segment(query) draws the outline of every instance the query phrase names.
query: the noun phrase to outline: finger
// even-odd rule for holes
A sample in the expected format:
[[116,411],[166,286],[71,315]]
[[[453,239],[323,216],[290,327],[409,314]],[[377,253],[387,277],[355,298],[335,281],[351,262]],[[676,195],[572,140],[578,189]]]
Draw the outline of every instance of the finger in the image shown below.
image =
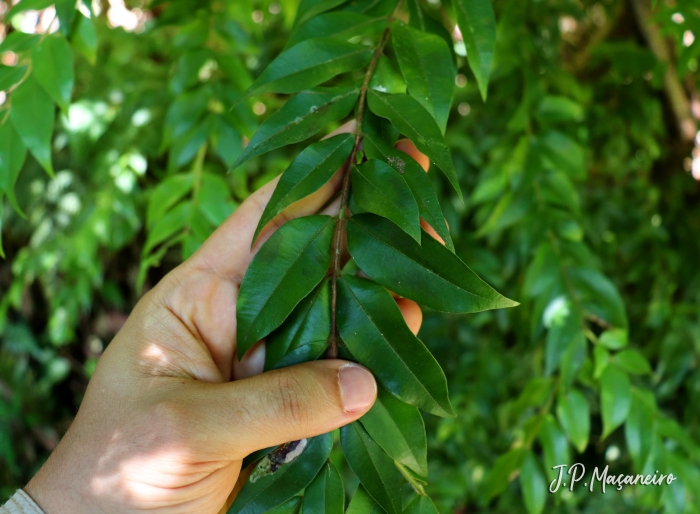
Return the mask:
[[414,335],[417,335],[422,324],[423,315],[419,305],[415,302],[406,298],[396,298],[396,302],[404,318],[407,325]]
[[[342,174],[339,169],[331,179],[317,191],[307,197],[292,204],[270,222],[261,233],[251,251],[252,240],[259,221],[279,181],[279,176],[271,181],[247,198],[225,222],[210,236],[190,260],[190,264],[199,269],[210,271],[233,281],[240,282],[253,256],[257,250],[272,233],[287,221],[300,217],[315,214],[341,188]],[[347,122],[333,133],[352,132],[355,125]]]
[[427,173],[430,166],[430,161],[428,157],[417,149],[413,142],[407,139],[403,139],[396,142],[395,148],[405,153],[406,153],[420,164]]
[[251,347],[239,361],[237,354],[234,355],[232,375],[234,380],[239,380],[251,377],[259,374],[263,372],[265,360],[265,341],[261,340]]
[[361,417],[375,401],[377,392],[376,382],[370,372],[360,365],[340,360],[325,360],[311,362],[268,372],[243,380],[221,384],[209,384],[201,382],[189,382],[180,396],[178,409],[186,413],[186,431],[196,435],[195,441],[201,441],[201,447],[196,450],[218,455],[218,458],[240,459],[256,450],[329,432]]

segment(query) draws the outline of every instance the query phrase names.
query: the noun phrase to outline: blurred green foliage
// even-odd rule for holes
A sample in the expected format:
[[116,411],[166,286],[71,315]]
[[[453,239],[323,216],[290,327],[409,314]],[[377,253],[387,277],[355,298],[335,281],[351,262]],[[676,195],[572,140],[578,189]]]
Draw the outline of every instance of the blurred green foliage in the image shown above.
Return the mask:
[[[700,178],[700,141],[692,142],[682,128],[699,108],[700,10],[693,0],[658,0],[652,12],[644,1],[495,0],[498,31],[497,48],[487,102],[482,102],[475,77],[467,72],[464,43],[451,41],[461,69],[446,133],[466,198],[462,204],[444,179],[434,172],[458,255],[499,291],[523,304],[515,309],[460,316],[427,312],[421,336],[446,370],[457,416],[451,420],[428,417],[430,494],[441,512],[569,512],[697,512],[700,507],[700,372],[697,365],[700,348],[700,191],[690,169]],[[4,260],[0,262],[0,496],[8,496],[36,471],[71,422],[96,361],[142,293],[187,256],[255,189],[282,171],[297,152],[294,148],[273,152],[226,174],[260,121],[284,103],[285,97],[270,95],[237,103],[244,90],[287,43],[297,6],[294,1],[150,1],[84,3],[73,15],[64,3],[42,11],[26,11],[6,19],[3,26],[0,124],[22,105],[13,94],[25,72],[42,83],[37,46],[50,37],[70,42],[63,85],[72,80],[70,102],[64,102],[64,89],[45,87],[56,119],[48,137],[52,167],[31,147],[15,184],[0,182]],[[679,478],[671,486],[613,488],[542,493],[555,476],[552,465],[578,462],[624,474],[671,472]],[[449,38],[439,0],[422,3],[437,31]],[[688,112],[681,119],[673,91],[682,93]],[[654,44],[649,29],[661,38],[670,60]],[[345,7],[360,9],[368,0],[355,0]],[[3,164],[10,155],[0,140]],[[17,6],[46,6],[23,0]]]

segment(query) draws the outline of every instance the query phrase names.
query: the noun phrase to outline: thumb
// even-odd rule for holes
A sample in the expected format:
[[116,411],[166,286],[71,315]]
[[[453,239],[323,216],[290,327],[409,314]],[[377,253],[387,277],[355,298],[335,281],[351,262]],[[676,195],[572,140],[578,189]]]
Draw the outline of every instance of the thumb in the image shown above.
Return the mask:
[[369,410],[376,398],[377,390],[375,379],[367,369],[357,364],[341,360],[325,360],[305,363],[225,384],[214,384],[199,382],[188,388],[184,402],[197,440],[206,441],[206,451],[214,451],[233,460],[242,458],[256,450],[326,433],[356,420]]

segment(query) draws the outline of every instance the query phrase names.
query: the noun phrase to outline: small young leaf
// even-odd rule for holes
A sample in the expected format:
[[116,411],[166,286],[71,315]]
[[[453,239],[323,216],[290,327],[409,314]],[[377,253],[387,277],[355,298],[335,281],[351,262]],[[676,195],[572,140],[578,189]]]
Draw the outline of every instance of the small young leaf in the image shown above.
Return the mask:
[[260,249],[253,259],[242,282],[237,302],[237,346],[239,358],[254,344],[280,325],[292,311],[299,301],[309,294],[324,277],[330,264],[329,248],[334,230],[334,220],[328,216],[309,216],[291,220],[275,232]]
[[24,77],[24,76],[28,67],[23,65],[9,66],[0,65],[0,91],[7,91]]
[[342,479],[339,473],[333,464],[329,461],[323,466],[314,480],[306,489],[303,500],[303,511],[307,513],[330,514],[343,514],[345,503],[345,496]]
[[590,422],[589,405],[585,398],[579,391],[572,389],[566,394],[560,396],[556,410],[557,416],[569,439],[579,453],[583,452],[587,446],[590,432]]
[[603,423],[603,439],[624,422],[630,409],[631,401],[631,386],[628,375],[616,366],[611,365],[606,367],[602,374],[600,379],[601,391],[601,411]]
[[416,161],[407,154],[388,145],[382,139],[371,134],[365,134],[363,141],[364,150],[368,158],[374,158],[383,160],[399,172],[403,172],[403,177],[410,188],[418,204],[420,217],[430,225],[444,241],[447,248],[454,252],[454,246],[434,187],[428,175]]
[[392,41],[402,73],[406,80],[409,94],[421,103],[435,119],[443,134],[446,127],[452,101],[455,77],[456,73],[449,49],[442,38],[410,27],[399,21],[395,21],[392,26]]
[[345,514],[384,514],[385,511],[378,505],[361,485],[359,485],[349,504]]
[[74,79],[72,52],[64,36],[53,34],[45,37],[32,51],[33,72],[37,80],[46,91],[60,107],[65,114],[67,112],[72,94]]
[[344,275],[339,282],[338,297],[338,327],[341,337],[356,360],[368,368],[385,388],[405,402],[418,407],[439,416],[452,416],[453,412],[448,395],[446,379],[442,370],[435,359],[423,344],[408,328],[395,301],[385,289],[365,279]]
[[341,428],[341,443],[343,452],[350,467],[359,479],[361,484],[373,499],[389,514],[399,514],[401,510],[401,477],[393,461],[371,438],[357,421]]
[[14,188],[17,178],[26,158],[27,148],[8,119],[0,127],[0,196],[4,193],[7,197],[17,212],[21,211],[14,192]]
[[327,347],[331,328],[330,309],[331,311],[329,280],[323,280],[312,292],[297,305],[292,313],[278,329],[266,338],[265,370],[274,369],[284,367],[318,358]]
[[526,507],[529,514],[541,514],[545,505],[547,493],[547,484],[535,457],[532,452],[528,452],[522,467],[520,475],[520,481]]
[[265,208],[254,234],[253,243],[257,238],[260,232],[270,221],[287,207],[313,193],[326,184],[345,162],[352,151],[354,139],[353,135],[345,133],[312,144],[302,151],[282,174],[273,194]]
[[423,419],[418,409],[397,399],[380,386],[377,399],[371,409],[359,420],[376,443],[385,450],[390,457],[410,468],[421,476],[427,476],[428,472],[427,461],[427,447],[426,434]]
[[496,44],[496,32],[494,11],[490,0],[455,0],[453,3],[457,20],[465,45],[469,64],[476,78],[482,98],[486,101],[489,78]]
[[340,74],[366,67],[373,53],[370,47],[350,43],[339,39],[329,38],[314,38],[303,41],[286,51],[271,62],[246,93],[243,98],[266,93],[293,93],[316,86]]
[[318,88],[313,90],[302,92],[290,100],[278,111],[265,120],[248,145],[231,168],[236,168],[251,158],[286,145],[302,141],[314,135],[329,123],[342,119],[351,111],[359,95],[359,88]]
[[430,236],[424,234],[421,246],[388,220],[370,214],[354,215],[347,223],[348,249],[360,268],[374,280],[398,294],[414,300],[429,307],[446,312],[477,312],[489,309],[512,307],[519,304],[502,296],[483,281],[454,254]]
[[616,350],[624,348],[628,343],[628,334],[626,329],[609,329],[601,334],[599,340],[600,344],[609,349]]
[[254,482],[249,479],[238,495],[229,509],[227,514],[262,514],[278,506],[295,495],[312,481],[328,458],[332,445],[332,438],[330,434],[325,434],[309,439],[306,447],[300,455],[290,463],[282,464],[275,472],[259,478]]
[[354,198],[358,206],[366,212],[370,212],[384,217],[393,222],[420,244],[421,232],[418,206],[411,190],[399,172],[384,162],[376,159],[371,159],[361,165],[353,167],[351,176]]
[[407,505],[403,512],[405,514],[439,514],[435,506],[429,497],[424,495],[418,495]]
[[399,131],[412,140],[418,149],[429,157],[444,173],[462,200],[462,195],[457,176],[450,151],[445,142],[439,126],[427,110],[414,98],[405,94],[386,95],[375,91],[369,91],[368,96],[369,106],[375,114],[389,119]]
[[386,23],[386,17],[374,17],[359,13],[343,11],[326,13],[311,19],[296,30],[287,42],[286,47],[290,48],[303,41],[313,38],[329,38],[348,39],[355,36],[379,33],[384,27]]
[[30,75],[12,92],[12,108],[10,112],[10,119],[16,131],[26,146],[35,158],[50,175],[54,174],[51,158],[51,140],[54,124],[54,105],[50,97],[41,87],[34,77]]

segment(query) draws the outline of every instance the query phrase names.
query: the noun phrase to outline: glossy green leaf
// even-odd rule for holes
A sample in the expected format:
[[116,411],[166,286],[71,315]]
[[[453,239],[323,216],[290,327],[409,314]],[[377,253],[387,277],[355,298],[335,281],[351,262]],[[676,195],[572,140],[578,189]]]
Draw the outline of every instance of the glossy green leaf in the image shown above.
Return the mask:
[[434,118],[444,134],[452,102],[454,86],[455,72],[452,57],[445,41],[440,37],[415,29],[396,20],[392,26],[392,39],[397,58],[408,87],[409,94],[421,103]]
[[332,178],[335,173],[340,169],[348,158],[352,150],[354,142],[354,135],[345,133],[312,144],[302,151],[282,174],[273,194],[268,202],[257,226],[253,241],[255,241],[261,230],[276,216],[289,206],[317,191]]
[[40,41],[41,36],[37,34],[30,34],[19,31],[14,31],[7,35],[5,39],[0,44],[0,53],[8,52],[11,51],[17,53],[27,50],[31,48]]
[[249,478],[229,509],[227,514],[262,514],[290,499],[309,484],[316,476],[327,460],[332,446],[332,438],[330,434],[323,434],[308,440],[308,444],[301,454],[296,459],[289,463],[281,465],[279,469],[273,473],[260,477],[254,482]]
[[532,452],[528,452],[523,464],[520,474],[520,483],[527,510],[529,514],[541,514],[545,505],[547,493],[547,484],[535,457]]
[[565,434],[554,417],[549,413],[543,420],[540,428],[539,437],[540,443],[543,448],[545,469],[549,480],[553,480],[557,477],[558,471],[552,468],[557,465],[570,462],[569,443]]
[[587,446],[590,433],[590,421],[589,406],[584,396],[578,390],[572,389],[566,394],[560,396],[557,404],[556,411],[558,419],[571,442],[580,454],[583,452]]
[[384,93],[394,94],[397,93],[405,94],[407,89],[406,83],[400,72],[394,67],[389,58],[385,56],[381,56],[378,61],[375,69],[370,80],[369,87],[374,90]]
[[613,360],[618,366],[628,373],[636,375],[652,374],[652,370],[648,360],[638,351],[633,349],[626,349],[614,355]]
[[0,65],[0,91],[6,91],[21,80],[24,76],[28,67],[23,65],[9,66]]
[[494,464],[485,481],[484,485],[485,489],[484,493],[487,499],[490,499],[504,491],[510,482],[516,475],[516,473],[521,467],[526,455],[526,449],[522,447],[512,449],[499,457]]
[[295,21],[295,25],[300,25],[314,17],[341,5],[348,1],[346,0],[301,0],[297,9]]
[[79,12],[76,8],[76,2],[73,0],[55,0],[55,7],[57,16],[59,21],[59,31],[66,36],[69,36],[71,31],[76,14]]
[[77,13],[77,23],[71,41],[73,47],[77,50],[87,59],[90,64],[94,65],[96,61],[97,51],[97,35],[93,20],[84,16],[80,13]]
[[267,510],[267,514],[298,514],[301,512],[302,504],[302,497],[296,496],[285,502],[283,504],[268,511]]
[[421,230],[418,206],[411,190],[399,172],[384,162],[376,159],[371,159],[358,166],[353,166],[351,178],[355,201],[359,207],[365,211],[379,215],[393,222],[420,244],[421,238]]
[[26,158],[27,148],[8,119],[0,127],[0,196],[3,192],[6,195],[17,212],[22,212],[20,208],[15,195],[14,188],[17,178]]
[[330,285],[328,280],[323,280],[313,291],[296,306],[294,310],[281,326],[266,338],[265,366],[266,370],[284,367],[315,359],[321,356],[327,347],[331,329],[331,314]]
[[367,157],[380,159],[389,164],[402,175],[411,190],[418,205],[420,217],[430,225],[444,241],[447,248],[454,252],[454,246],[435,189],[428,175],[418,163],[407,154],[388,145],[380,138],[370,134],[364,134],[363,145]]
[[165,213],[188,193],[192,189],[194,178],[191,173],[172,175],[163,181],[151,192],[146,217],[146,222],[149,229],[162,218]]
[[422,416],[417,408],[399,400],[380,386],[377,399],[371,409],[359,420],[376,443],[392,458],[410,468],[421,476],[427,476],[428,472],[427,461],[427,444],[425,428]]
[[303,512],[307,513],[330,514],[343,514],[345,503],[345,496],[342,479],[340,474],[333,464],[329,461],[323,466],[314,480],[306,489],[303,499]]
[[32,54],[33,73],[37,80],[46,91],[61,108],[65,114],[68,109],[72,93],[74,80],[73,61],[70,48],[65,38],[61,35],[53,34],[46,37],[33,49]]
[[314,38],[303,41],[284,52],[271,62],[246,93],[245,97],[268,93],[295,93],[318,85],[344,73],[366,67],[373,53],[370,47],[355,44],[333,38]]
[[384,514],[385,512],[372,498],[360,484],[352,498],[346,511],[346,514]]
[[311,19],[298,28],[291,36],[285,47],[291,47],[303,41],[313,38],[329,38],[348,39],[360,35],[365,35],[379,33],[386,26],[386,18],[381,16],[377,17],[365,15],[361,13],[344,11],[324,13]]
[[51,140],[54,124],[54,104],[51,98],[41,87],[34,77],[30,75],[12,92],[12,108],[10,112],[10,119],[16,131],[26,146],[35,158],[50,175],[54,174],[51,158]]
[[290,100],[279,110],[266,119],[253,137],[243,153],[232,166],[234,168],[254,157],[286,145],[302,141],[314,135],[329,123],[342,119],[351,111],[359,95],[359,88],[318,88],[314,90],[302,92]]
[[355,474],[366,491],[388,514],[397,514],[401,512],[401,479],[400,474],[393,461],[371,438],[358,421],[340,428],[341,440],[343,452],[350,467]]
[[627,330],[621,329],[609,329],[601,334],[599,341],[601,345],[609,349],[618,350],[627,346],[628,342],[628,335]]
[[347,223],[348,247],[357,264],[369,277],[400,295],[432,308],[446,312],[476,312],[489,309],[512,307],[519,304],[502,296],[482,280],[454,254],[430,236],[423,235],[421,246],[389,221],[371,214],[354,215]]
[[439,514],[435,506],[429,497],[424,495],[418,495],[408,504],[404,510],[404,514]]
[[341,337],[356,360],[370,370],[387,390],[404,401],[439,416],[452,416],[453,410],[449,400],[445,376],[436,360],[418,338],[408,328],[395,301],[385,289],[365,279],[344,275],[338,284],[338,327]]
[[466,49],[467,57],[470,67],[476,78],[482,98],[486,101],[489,81],[496,43],[496,37],[495,14],[490,0],[454,0],[453,4],[457,20]]
[[370,91],[367,96],[370,108],[375,114],[389,119],[400,132],[413,141],[417,148],[426,155],[441,169],[462,200],[462,195],[450,151],[445,142],[439,126],[427,110],[414,98],[405,94],[386,95],[375,91]]
[[616,366],[612,365],[606,367],[602,374],[600,379],[601,395],[601,411],[603,423],[603,439],[624,422],[630,409],[631,401],[631,386],[629,378],[626,373]]
[[654,401],[653,395],[637,390],[633,390],[630,408],[625,424],[625,439],[628,450],[634,462],[636,469],[642,470],[651,450],[655,434],[654,411],[653,407]]
[[330,254],[329,250],[334,229],[333,219],[327,216],[309,216],[291,220],[275,232],[263,245],[253,259],[242,282],[237,302],[237,342],[238,354],[241,358],[250,347],[280,325],[300,301],[309,294],[324,277],[330,264]]

